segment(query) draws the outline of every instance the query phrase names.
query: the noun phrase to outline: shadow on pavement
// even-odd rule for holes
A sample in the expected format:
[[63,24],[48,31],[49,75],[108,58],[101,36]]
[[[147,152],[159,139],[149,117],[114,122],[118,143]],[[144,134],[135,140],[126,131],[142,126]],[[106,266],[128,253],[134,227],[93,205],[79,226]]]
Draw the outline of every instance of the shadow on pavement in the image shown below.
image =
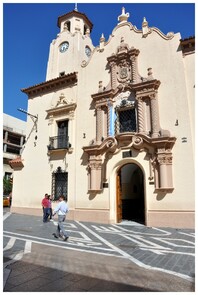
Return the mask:
[[68,292],[72,291],[79,292],[84,292],[88,291],[93,292],[106,292],[117,291],[121,292],[123,291],[152,292],[158,290],[152,290],[132,285],[103,280],[82,275],[67,272],[51,268],[27,263],[19,260],[6,268],[11,270],[9,277],[5,285],[4,292],[45,292]]

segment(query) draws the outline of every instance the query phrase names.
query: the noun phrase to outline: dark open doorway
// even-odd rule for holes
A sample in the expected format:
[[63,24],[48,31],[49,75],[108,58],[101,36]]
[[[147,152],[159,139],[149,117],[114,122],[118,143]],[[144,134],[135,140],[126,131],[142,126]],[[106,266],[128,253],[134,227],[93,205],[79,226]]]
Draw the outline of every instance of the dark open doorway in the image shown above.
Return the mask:
[[144,190],[144,180],[143,173],[140,167],[134,163],[130,163],[125,165],[120,168],[117,174],[117,221],[120,222],[124,220],[134,221],[145,224],[145,213]]

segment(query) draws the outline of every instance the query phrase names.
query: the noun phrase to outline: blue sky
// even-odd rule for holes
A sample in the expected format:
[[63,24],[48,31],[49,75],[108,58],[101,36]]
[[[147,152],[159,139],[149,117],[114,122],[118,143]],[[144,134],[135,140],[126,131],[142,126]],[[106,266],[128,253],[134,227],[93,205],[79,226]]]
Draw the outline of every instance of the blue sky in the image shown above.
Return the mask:
[[[3,3],[3,102],[3,112],[26,121],[26,115],[18,111],[17,108],[27,109],[27,96],[19,90],[45,81],[50,42],[60,33],[57,24],[58,17],[71,11],[75,8],[75,4],[35,3]],[[143,18],[146,17],[150,27],[157,27],[164,33],[172,32],[176,33],[180,32],[182,39],[195,35],[195,3],[150,3],[139,4],[131,3],[118,3],[113,3],[78,3],[78,11],[86,14],[93,24],[93,28],[91,36],[94,46],[97,46],[102,33],[103,33],[107,41],[114,28],[118,23],[117,18],[121,13],[121,10],[124,5],[126,12],[130,13],[129,21],[140,30]]]

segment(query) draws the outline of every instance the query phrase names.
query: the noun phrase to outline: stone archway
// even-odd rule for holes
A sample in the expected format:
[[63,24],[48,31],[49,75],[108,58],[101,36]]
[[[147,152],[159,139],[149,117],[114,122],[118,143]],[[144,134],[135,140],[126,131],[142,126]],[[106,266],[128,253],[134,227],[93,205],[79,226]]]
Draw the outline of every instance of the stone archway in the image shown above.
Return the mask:
[[144,177],[143,173],[141,169],[137,164],[133,163],[129,163],[122,166],[118,171],[116,177],[117,177],[116,182],[117,190],[117,222],[121,222],[123,220],[127,220],[134,221],[145,224],[145,211],[144,188]]

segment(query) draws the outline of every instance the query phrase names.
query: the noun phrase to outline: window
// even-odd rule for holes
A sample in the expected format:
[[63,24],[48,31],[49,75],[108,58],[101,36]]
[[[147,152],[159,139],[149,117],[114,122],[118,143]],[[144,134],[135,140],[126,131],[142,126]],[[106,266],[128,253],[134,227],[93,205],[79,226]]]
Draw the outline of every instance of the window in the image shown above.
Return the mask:
[[85,54],[88,56],[86,57],[90,57],[91,53],[91,49],[87,46],[85,48]]
[[60,72],[59,75],[59,77],[61,77],[65,75],[65,72]]
[[8,180],[12,177],[12,173],[8,172],[5,172],[5,176],[4,176],[6,180]]
[[51,137],[49,139],[48,151],[53,150],[68,150],[71,146],[70,142],[69,144],[68,128],[69,120],[64,120],[66,121],[58,121],[57,124],[57,136]]
[[4,152],[10,153],[18,155],[20,155],[21,147],[9,144],[4,144]]
[[67,146],[68,140],[68,120],[64,121],[62,121],[58,122],[58,148],[65,148]]
[[52,195],[54,196],[54,200],[58,200],[59,196],[62,195],[67,199],[67,195],[68,179],[68,173],[64,171],[62,171],[61,167],[58,167],[57,170],[52,173]]
[[68,21],[64,23],[64,28],[66,28],[70,33],[71,25],[70,21]]
[[116,126],[117,128],[116,132],[118,133],[129,132],[136,132],[136,117],[135,108],[132,108],[123,110],[120,109],[116,112],[118,113]]

